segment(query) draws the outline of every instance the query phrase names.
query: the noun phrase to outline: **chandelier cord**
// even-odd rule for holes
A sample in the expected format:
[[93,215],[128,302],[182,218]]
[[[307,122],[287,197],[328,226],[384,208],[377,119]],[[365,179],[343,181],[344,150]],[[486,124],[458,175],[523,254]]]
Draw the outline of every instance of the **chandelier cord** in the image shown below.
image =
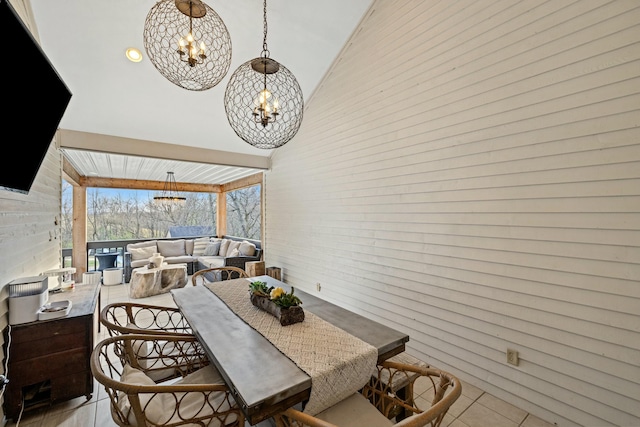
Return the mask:
[[[263,50],[261,56],[265,59],[269,57],[269,51],[267,45],[267,29],[268,31],[267,22],[267,1],[265,0],[263,2]],[[264,61],[264,90],[267,91],[267,61]]]
[[267,4],[266,0],[264,0],[263,3],[263,48],[262,55],[260,55],[264,58],[268,58],[269,56],[269,51],[267,45]]
[[189,3],[189,34],[193,35],[192,22],[193,24],[193,10],[192,12],[193,3],[191,0]]

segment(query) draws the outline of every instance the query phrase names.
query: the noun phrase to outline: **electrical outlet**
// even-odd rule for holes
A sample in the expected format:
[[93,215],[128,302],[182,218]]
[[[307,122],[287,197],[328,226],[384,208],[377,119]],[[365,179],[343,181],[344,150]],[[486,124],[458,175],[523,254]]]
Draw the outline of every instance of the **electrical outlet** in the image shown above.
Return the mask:
[[519,365],[519,356],[518,351],[511,349],[507,349],[507,363],[517,366]]
[[321,285],[318,281],[316,284],[316,288],[319,293],[321,290]]

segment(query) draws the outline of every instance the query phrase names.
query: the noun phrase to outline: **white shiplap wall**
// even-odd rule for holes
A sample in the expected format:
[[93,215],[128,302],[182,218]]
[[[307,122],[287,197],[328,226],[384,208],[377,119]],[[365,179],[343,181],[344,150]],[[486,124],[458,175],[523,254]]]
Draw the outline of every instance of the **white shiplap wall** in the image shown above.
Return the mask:
[[[5,331],[8,324],[8,290],[6,285],[16,278],[36,276],[47,270],[61,267],[61,250],[60,229],[62,170],[60,152],[52,142],[28,195],[13,192],[0,189],[0,330]],[[19,151],[11,156],[5,155],[4,173],[10,173],[13,162],[19,168],[19,158],[23,155],[30,155],[28,147],[29,141],[19,141],[5,136],[4,140],[7,144],[17,146]],[[28,25],[30,21],[30,7],[20,0],[10,2]],[[0,345],[0,358],[3,362],[0,372],[4,373],[4,346]],[[4,413],[0,404],[0,426],[4,421]],[[4,343],[4,334],[0,334],[0,342]],[[11,372],[7,376],[11,381]]]
[[[17,278],[37,276],[48,270],[61,267],[61,250],[60,229],[62,170],[60,153],[53,142],[50,146],[28,195],[0,190],[0,329],[4,332],[8,324],[8,283]],[[0,360],[4,360],[3,347],[0,347]],[[0,414],[0,426],[4,414],[3,410]],[[4,335],[2,335],[0,342],[4,342]],[[4,373],[4,363],[0,372]],[[7,376],[11,381],[11,372]]]
[[[639,426],[640,416],[640,2],[634,0],[466,1],[376,1],[307,105],[301,130],[291,142],[275,151],[265,179],[265,256],[268,265],[282,266],[285,282],[316,294],[316,282],[322,285],[320,296],[410,334],[408,351],[495,395],[560,426]],[[506,364],[506,348],[519,350],[520,366]]]

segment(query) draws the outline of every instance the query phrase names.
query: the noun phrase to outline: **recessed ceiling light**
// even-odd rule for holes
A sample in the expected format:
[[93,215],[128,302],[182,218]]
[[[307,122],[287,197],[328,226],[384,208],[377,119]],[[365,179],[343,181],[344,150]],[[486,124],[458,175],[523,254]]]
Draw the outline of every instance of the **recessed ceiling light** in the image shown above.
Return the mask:
[[142,55],[140,50],[136,48],[128,48],[126,51],[126,57],[131,61],[136,63],[141,61],[142,59]]

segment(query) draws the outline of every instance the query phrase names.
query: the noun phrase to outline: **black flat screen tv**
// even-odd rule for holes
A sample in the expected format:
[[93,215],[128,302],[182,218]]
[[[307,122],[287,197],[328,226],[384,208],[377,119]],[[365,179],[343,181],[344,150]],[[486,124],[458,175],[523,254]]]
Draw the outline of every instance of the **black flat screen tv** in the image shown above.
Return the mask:
[[1,68],[2,76],[0,102],[1,107],[0,117],[5,151],[14,146],[12,152],[17,153],[11,165],[5,164],[0,169],[0,189],[28,194],[56,132],[72,95],[68,88],[17,13],[7,0],[0,0],[0,39],[9,43],[11,54],[5,55]]

